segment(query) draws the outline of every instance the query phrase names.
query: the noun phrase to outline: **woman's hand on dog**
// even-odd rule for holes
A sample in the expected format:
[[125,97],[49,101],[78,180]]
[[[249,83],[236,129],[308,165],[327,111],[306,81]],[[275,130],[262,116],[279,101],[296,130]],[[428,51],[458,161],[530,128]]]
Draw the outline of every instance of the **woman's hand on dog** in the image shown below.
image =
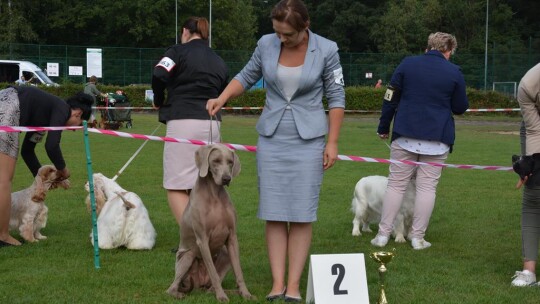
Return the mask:
[[70,172],[68,168],[66,166],[65,168],[56,172],[56,181],[62,181],[68,179],[70,176]]

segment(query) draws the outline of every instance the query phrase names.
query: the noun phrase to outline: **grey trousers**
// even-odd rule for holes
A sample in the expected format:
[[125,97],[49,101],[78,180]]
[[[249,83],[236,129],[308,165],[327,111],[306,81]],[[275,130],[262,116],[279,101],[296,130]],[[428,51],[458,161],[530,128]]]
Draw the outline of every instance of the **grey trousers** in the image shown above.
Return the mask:
[[530,261],[536,261],[538,257],[538,250],[540,235],[540,186],[534,187],[525,186],[523,191],[522,214],[521,226],[522,242],[522,254],[524,259]]

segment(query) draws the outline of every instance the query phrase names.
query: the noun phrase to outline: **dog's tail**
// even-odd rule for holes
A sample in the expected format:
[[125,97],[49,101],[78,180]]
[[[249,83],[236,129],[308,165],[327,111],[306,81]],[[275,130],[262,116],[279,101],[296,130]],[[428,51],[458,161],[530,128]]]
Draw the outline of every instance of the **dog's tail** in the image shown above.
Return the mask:
[[129,210],[137,207],[123,196],[125,195],[129,192],[116,192],[116,193],[122,200],[124,204],[126,209]]

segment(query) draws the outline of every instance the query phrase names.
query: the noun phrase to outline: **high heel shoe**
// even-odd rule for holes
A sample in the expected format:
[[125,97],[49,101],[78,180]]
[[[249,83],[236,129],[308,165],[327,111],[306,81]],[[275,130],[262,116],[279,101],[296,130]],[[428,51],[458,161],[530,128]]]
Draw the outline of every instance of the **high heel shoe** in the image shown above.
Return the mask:
[[266,300],[270,302],[284,299],[286,291],[286,286],[281,293],[277,294],[270,294],[266,296]]

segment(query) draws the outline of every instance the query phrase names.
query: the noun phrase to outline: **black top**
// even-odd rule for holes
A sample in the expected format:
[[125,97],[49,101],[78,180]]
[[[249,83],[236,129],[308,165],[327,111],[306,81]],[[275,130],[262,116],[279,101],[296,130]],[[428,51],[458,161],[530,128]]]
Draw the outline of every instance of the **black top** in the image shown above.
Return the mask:
[[[71,111],[69,106],[65,101],[58,97],[31,86],[17,86],[20,110],[20,126],[35,127],[58,126],[65,126],[71,115]],[[60,147],[61,131],[49,131],[45,143],[45,148],[49,158],[57,169],[62,171],[66,166]],[[35,153],[35,149],[36,143],[29,140],[35,132],[26,132],[21,149],[21,155],[26,164],[35,177],[41,165]]]
[[[226,64],[208,45],[208,40],[194,39],[189,42],[172,46],[165,52],[164,56],[154,68],[152,83],[152,87],[154,94],[154,104],[160,108],[159,121],[165,123],[169,120],[182,119],[196,119],[209,120],[210,118],[206,109],[206,104],[209,99],[218,97],[228,84],[228,73]],[[165,103],[165,87],[167,91],[167,100]],[[221,120],[219,111],[217,120]]]

